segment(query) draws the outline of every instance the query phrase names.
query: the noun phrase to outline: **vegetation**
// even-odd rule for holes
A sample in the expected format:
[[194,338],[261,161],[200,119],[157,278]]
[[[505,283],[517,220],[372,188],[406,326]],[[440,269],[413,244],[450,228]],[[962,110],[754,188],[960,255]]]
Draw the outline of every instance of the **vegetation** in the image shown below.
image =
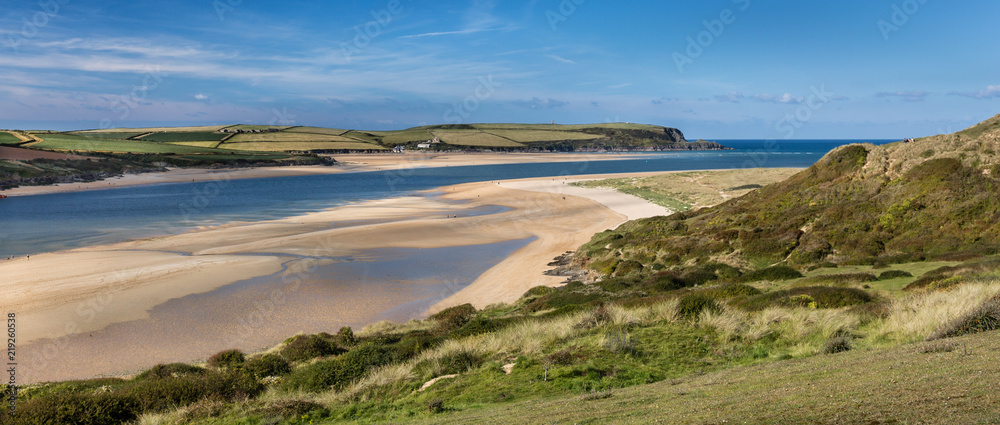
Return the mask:
[[23,143],[23,140],[8,132],[0,132],[0,145],[17,145]]
[[227,134],[215,132],[159,132],[139,137],[139,140],[157,142],[180,142],[203,141],[220,141],[225,138]]

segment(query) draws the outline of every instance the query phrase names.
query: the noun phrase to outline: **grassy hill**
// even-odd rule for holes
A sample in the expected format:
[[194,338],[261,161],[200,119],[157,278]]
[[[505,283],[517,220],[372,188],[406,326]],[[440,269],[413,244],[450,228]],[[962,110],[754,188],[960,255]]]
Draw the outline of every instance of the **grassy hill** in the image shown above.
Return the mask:
[[832,264],[881,264],[939,258],[968,258],[1000,252],[1000,155],[1000,118],[996,117],[957,134],[928,137],[911,142],[877,146],[866,144],[845,146],[834,150],[811,167],[782,182],[765,187],[715,207],[632,222],[597,236],[584,250],[590,265],[615,275],[647,274],[684,264],[717,262],[747,270],[780,264],[804,267]]
[[[39,147],[63,150],[122,152],[158,152],[168,148],[156,148],[138,143],[124,145],[113,141],[157,142],[192,147],[245,151],[325,152],[376,151],[402,146],[412,149],[447,150],[486,149],[512,151],[647,150],[725,149],[720,145],[710,142],[688,142],[678,129],[650,125],[615,123],[610,124],[561,125],[504,124],[434,125],[395,131],[371,131],[332,129],[319,127],[243,125],[164,128],[128,128],[69,132],[58,136],[59,143]],[[68,138],[81,136],[91,139],[88,144],[73,145],[65,143]],[[430,148],[418,148],[423,143],[431,143]]]

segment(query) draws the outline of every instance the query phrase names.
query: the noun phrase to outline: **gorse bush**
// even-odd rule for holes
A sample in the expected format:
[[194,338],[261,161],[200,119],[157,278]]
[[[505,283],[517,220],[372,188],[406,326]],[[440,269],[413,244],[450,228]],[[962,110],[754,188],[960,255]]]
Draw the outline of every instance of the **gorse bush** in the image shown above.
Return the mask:
[[206,369],[199,367],[182,363],[172,363],[170,364],[163,364],[157,365],[152,368],[137,375],[136,379],[140,380],[164,378],[179,377],[190,375],[201,375],[207,373]]
[[339,347],[332,341],[321,336],[313,334],[314,335],[302,335],[296,336],[287,341],[285,345],[281,350],[281,355],[291,361],[303,361],[321,357],[339,354],[346,351]]
[[908,272],[899,270],[890,270],[879,273],[878,280],[885,280],[897,278],[908,277],[912,277],[912,274]]
[[477,310],[470,304],[464,304],[448,308],[429,317],[438,322],[439,330],[446,333],[459,328],[466,324],[472,317]]
[[244,370],[258,378],[262,378],[272,376],[284,376],[290,373],[292,369],[289,362],[281,356],[274,354],[267,354],[258,358],[253,358],[247,361],[244,365]]
[[695,293],[683,296],[679,301],[677,312],[680,317],[687,319],[692,319],[696,318],[704,311],[720,311],[719,305],[711,298],[702,294]]
[[759,311],[770,307],[791,306],[811,306],[811,304],[802,305],[803,302],[814,303],[816,308],[836,308],[853,306],[876,301],[875,297],[861,289],[853,288],[818,286],[801,287],[770,292],[740,300],[734,303],[738,307],[750,311]]
[[245,355],[241,350],[231,349],[219,352],[208,358],[208,365],[215,368],[234,368],[242,366],[245,361]]
[[739,278],[739,282],[773,281],[779,281],[800,278],[804,276],[796,269],[786,266],[779,265],[753,271],[746,273]]
[[297,369],[289,375],[282,384],[283,388],[290,390],[300,390],[312,392],[326,391],[331,389],[340,390],[360,378],[367,372],[373,368],[384,365],[396,360],[390,347],[377,341],[366,341],[347,352],[329,360],[320,361]]

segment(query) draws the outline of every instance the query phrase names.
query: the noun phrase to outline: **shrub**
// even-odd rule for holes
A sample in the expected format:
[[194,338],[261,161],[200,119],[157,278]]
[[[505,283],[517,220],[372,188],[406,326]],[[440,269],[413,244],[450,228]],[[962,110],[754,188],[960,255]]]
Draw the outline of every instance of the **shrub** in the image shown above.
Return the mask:
[[208,371],[203,368],[183,363],[172,363],[170,364],[159,364],[148,370],[143,372],[136,376],[136,380],[142,380],[163,378],[180,377],[188,375],[200,375],[204,374]]
[[235,349],[220,351],[208,358],[208,365],[215,368],[235,368],[243,365],[245,361],[245,356],[242,351]]
[[555,289],[550,287],[544,286],[537,286],[528,290],[521,298],[529,298],[538,297],[542,296],[547,295],[555,291]]
[[443,332],[448,332],[461,327],[467,323],[476,312],[475,307],[468,303],[445,309],[429,317],[436,320],[438,324],[438,329]]
[[267,354],[261,357],[252,359],[246,362],[244,366],[244,370],[258,378],[262,378],[270,376],[285,376],[291,372],[291,368],[290,364],[287,360],[276,354]]
[[843,274],[839,274],[821,275],[809,277],[796,282],[796,285],[805,286],[810,286],[818,284],[824,284],[847,285],[877,281],[878,279],[875,275],[868,273],[845,273]]
[[984,302],[981,306],[946,325],[940,330],[927,339],[931,340],[959,336],[1000,329],[1000,295]]
[[444,404],[442,399],[436,399],[429,402],[428,407],[428,412],[433,414],[440,413],[444,411]]
[[337,336],[338,336],[341,343],[348,345],[353,345],[357,342],[353,330],[348,326],[346,326],[341,328],[338,332]]
[[339,348],[335,344],[319,335],[298,335],[289,340],[281,350],[281,355],[292,362],[309,360],[315,358],[338,354],[345,351]]
[[707,289],[702,292],[704,295],[717,300],[722,300],[737,297],[745,297],[758,295],[762,293],[762,291],[749,285],[737,283],[730,283]]
[[465,350],[458,351],[449,353],[439,358],[424,360],[416,364],[413,368],[414,374],[423,379],[428,379],[439,376],[462,373],[466,371],[477,367],[483,363],[483,358],[474,352]]
[[368,341],[342,355],[332,359],[318,362],[295,370],[282,384],[282,388],[289,390],[301,390],[313,392],[320,392],[332,389],[340,390],[361,377],[372,368],[386,364],[393,360],[389,349],[377,341]]
[[773,266],[762,269],[749,272],[740,277],[738,281],[740,282],[773,281],[794,279],[804,277],[801,273],[793,268],[779,265],[780,266]]
[[258,411],[268,418],[279,418],[289,420],[300,417],[315,411],[325,411],[325,407],[315,402],[304,400],[284,400],[265,406]]
[[[61,393],[48,396],[36,398],[18,404],[13,422],[3,422],[25,425],[59,424],[106,425],[125,423],[133,421],[138,418],[139,410],[136,401],[110,393],[87,394],[69,393]],[[5,418],[7,414],[6,407],[0,418]]]
[[160,412],[187,405],[206,398],[216,398],[230,401],[245,398],[252,398],[259,394],[265,388],[258,381],[248,374],[241,372],[210,372],[200,375],[189,375],[177,378],[167,378],[137,382],[136,384],[124,389],[125,396],[135,401],[142,412]]
[[720,308],[714,300],[702,294],[695,293],[686,295],[679,300],[678,307],[678,315],[683,318],[690,319],[697,318],[700,313],[705,310],[714,311],[720,311]]
[[885,280],[904,277],[912,277],[912,274],[908,272],[899,270],[889,270],[883,272],[878,275],[878,280]]
[[838,336],[831,339],[825,344],[824,349],[824,353],[829,354],[834,354],[844,352],[851,350],[851,342],[849,338],[844,336]]

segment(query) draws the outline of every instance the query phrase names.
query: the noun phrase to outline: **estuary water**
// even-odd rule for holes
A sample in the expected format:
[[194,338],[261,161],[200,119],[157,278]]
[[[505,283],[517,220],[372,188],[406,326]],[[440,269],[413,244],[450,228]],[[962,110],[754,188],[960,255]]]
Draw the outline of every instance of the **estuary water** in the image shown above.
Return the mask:
[[718,140],[724,145],[734,148],[730,151],[710,151],[628,154],[628,159],[530,164],[511,164],[429,168],[412,168],[390,171],[356,172],[334,174],[165,184],[92,191],[16,197],[0,200],[0,256],[21,256],[158,235],[180,233],[196,227],[216,225],[237,221],[258,221],[292,216],[360,201],[401,196],[442,186],[472,182],[536,177],[633,172],[771,167],[808,167],[836,146],[860,142],[883,144],[889,140]]

